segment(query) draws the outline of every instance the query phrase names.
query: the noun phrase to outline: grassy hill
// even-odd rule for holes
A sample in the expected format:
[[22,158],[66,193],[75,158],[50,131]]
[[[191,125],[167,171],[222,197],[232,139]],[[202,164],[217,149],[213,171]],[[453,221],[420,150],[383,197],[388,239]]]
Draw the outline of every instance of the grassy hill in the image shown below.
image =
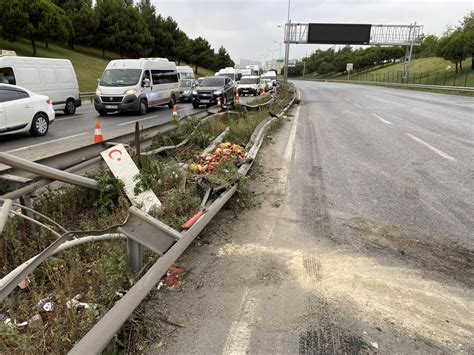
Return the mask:
[[[410,74],[409,83],[438,85],[459,86],[467,86],[474,87],[474,70],[471,70],[471,59],[469,58],[462,62],[463,70],[456,74],[454,64],[439,57],[431,57],[429,58],[423,58],[412,60],[410,67]],[[385,82],[400,82],[404,64],[401,62],[394,64],[379,68],[358,73],[351,74],[350,80],[363,80]],[[347,74],[341,73],[323,77],[326,79],[347,79]]]
[[[97,80],[101,75],[107,64],[111,60],[121,58],[118,54],[106,51],[105,54],[106,59],[102,58],[102,50],[95,48],[77,45],[74,51],[66,47],[49,42],[49,47],[47,50],[42,42],[37,43],[38,57],[57,58],[70,59],[75,69],[81,92],[90,92],[95,91],[97,84]],[[26,40],[22,40],[15,42],[8,42],[0,37],[0,49],[13,50],[20,56],[31,56],[32,51],[30,42]],[[214,72],[200,67],[196,75],[197,77],[214,75]]]

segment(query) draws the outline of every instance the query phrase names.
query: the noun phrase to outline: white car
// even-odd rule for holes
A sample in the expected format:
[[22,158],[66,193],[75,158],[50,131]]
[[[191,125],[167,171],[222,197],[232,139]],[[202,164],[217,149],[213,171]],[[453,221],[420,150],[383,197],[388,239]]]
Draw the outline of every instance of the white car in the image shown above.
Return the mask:
[[55,119],[55,113],[53,107],[52,100],[46,96],[37,94],[18,86],[7,84],[0,84],[0,135],[25,132],[29,131],[32,136],[43,136],[48,132],[49,126]]

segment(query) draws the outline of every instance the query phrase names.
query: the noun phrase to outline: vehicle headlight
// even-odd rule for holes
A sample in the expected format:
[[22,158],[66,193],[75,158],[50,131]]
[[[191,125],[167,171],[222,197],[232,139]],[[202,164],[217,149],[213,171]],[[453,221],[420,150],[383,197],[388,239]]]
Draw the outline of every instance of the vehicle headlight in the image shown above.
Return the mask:
[[217,90],[212,93],[215,95],[221,95],[223,92],[221,90]]
[[98,96],[102,95],[101,94],[101,90],[100,89],[96,89],[95,94]]
[[137,90],[135,89],[130,89],[126,91],[122,94],[125,95],[135,95],[137,94]]
[[186,90],[185,89],[184,94],[189,94],[190,92],[190,90]]
[[192,93],[193,95],[197,95],[198,93],[195,89]]

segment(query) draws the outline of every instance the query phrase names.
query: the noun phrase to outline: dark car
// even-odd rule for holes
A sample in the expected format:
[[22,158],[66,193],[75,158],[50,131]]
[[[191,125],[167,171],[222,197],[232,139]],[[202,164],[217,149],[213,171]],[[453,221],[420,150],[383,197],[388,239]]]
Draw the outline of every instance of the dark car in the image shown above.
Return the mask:
[[215,76],[213,77],[207,77],[203,78],[199,86],[194,89],[192,95],[192,103],[194,108],[204,105],[209,106],[217,104],[219,98],[220,98],[221,104],[224,105],[234,101],[235,89],[234,82],[230,78],[226,77],[221,77]]

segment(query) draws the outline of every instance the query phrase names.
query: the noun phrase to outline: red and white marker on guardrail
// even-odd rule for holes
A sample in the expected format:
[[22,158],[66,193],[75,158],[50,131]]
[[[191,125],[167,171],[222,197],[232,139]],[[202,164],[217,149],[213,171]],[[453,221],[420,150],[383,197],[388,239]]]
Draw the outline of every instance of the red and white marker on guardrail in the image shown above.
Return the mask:
[[179,117],[179,113],[178,115],[176,104],[173,106],[172,115],[172,121],[177,122],[179,122],[180,118]]

